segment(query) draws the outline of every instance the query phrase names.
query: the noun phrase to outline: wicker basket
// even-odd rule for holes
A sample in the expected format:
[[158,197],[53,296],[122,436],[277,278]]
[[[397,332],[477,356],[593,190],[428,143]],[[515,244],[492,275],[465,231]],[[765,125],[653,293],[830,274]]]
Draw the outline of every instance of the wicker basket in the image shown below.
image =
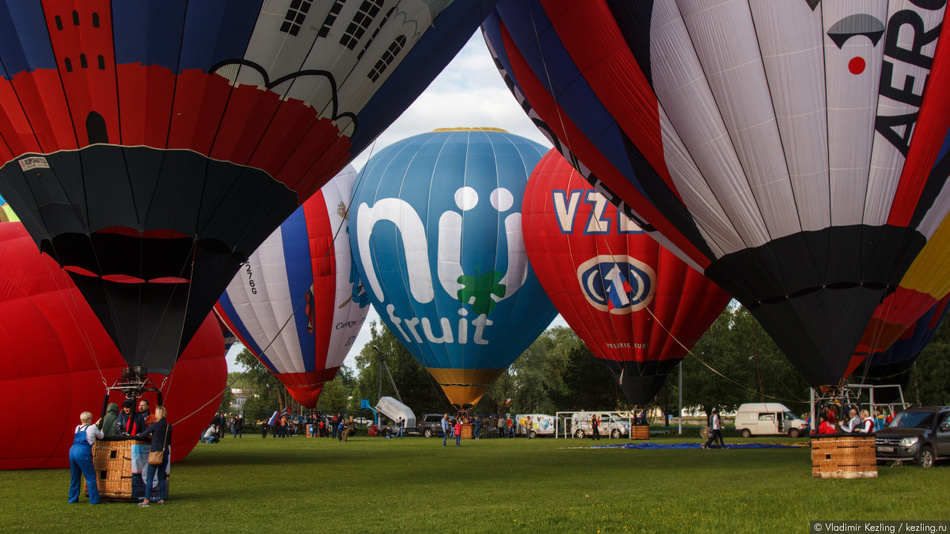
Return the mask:
[[631,432],[630,439],[637,440],[644,440],[649,439],[650,435],[649,426],[640,425],[638,426],[631,426]]
[[[132,473],[132,458],[134,445],[150,446],[150,440],[132,439],[106,439],[95,441],[92,447],[93,463],[97,480],[97,487],[101,500],[124,501],[133,502],[141,498],[144,494],[144,485],[141,472]],[[166,476],[166,496],[170,487],[170,477]],[[84,479],[81,491],[88,493]]]
[[811,442],[813,467],[812,476],[816,478],[873,478],[878,476],[876,461],[875,436],[871,434],[827,434],[829,435],[812,436]]

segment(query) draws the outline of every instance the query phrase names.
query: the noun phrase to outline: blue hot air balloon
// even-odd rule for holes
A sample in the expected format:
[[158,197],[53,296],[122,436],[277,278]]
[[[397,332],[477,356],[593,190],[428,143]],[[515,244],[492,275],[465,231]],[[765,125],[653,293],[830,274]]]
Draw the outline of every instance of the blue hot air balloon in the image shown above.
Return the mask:
[[386,147],[367,162],[362,181],[353,194],[350,218],[350,238],[355,264],[362,283],[385,324],[436,379],[453,405],[476,404],[493,381],[535,340],[557,314],[529,266],[522,239],[521,220],[522,198],[529,174],[547,150],[542,145],[497,129],[450,129],[418,135]]

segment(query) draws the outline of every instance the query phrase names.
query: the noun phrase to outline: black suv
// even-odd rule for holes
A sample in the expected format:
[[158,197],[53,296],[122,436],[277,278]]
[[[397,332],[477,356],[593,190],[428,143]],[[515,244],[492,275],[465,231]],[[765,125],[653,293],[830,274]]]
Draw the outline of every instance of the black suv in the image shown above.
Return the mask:
[[876,454],[878,462],[912,460],[922,467],[931,467],[935,460],[950,459],[950,407],[923,407],[909,409],[898,414],[888,427],[876,433]]
[[440,436],[442,433],[441,421],[443,417],[443,414],[425,414],[417,420],[417,431],[425,437]]

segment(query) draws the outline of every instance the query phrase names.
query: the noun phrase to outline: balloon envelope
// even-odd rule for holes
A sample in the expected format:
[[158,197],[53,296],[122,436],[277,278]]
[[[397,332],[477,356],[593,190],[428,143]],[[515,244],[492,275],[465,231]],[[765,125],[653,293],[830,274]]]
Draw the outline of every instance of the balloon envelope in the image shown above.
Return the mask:
[[20,220],[15,214],[2,196],[0,196],[0,223],[5,222],[15,222]]
[[248,349],[286,386],[293,397],[305,407],[314,408],[324,384],[336,376],[364,321],[369,308],[369,301],[359,285],[352,263],[348,233],[348,205],[357,173],[349,166],[297,210],[253,253],[216,304],[215,311]]
[[4,68],[0,91],[0,191],[15,209],[38,246],[67,269],[129,364],[166,374],[243,261],[295,209],[366,146],[407,107],[464,44],[494,1],[365,1],[231,0],[223,3],[174,0],[127,2],[92,0],[78,4],[56,0],[8,0],[0,7],[0,53]]
[[[912,367],[920,354],[932,338],[946,314],[950,296],[946,296],[924,314],[891,345],[883,351],[871,355],[858,366],[851,378],[852,383],[883,385],[900,385],[905,391],[909,385]],[[900,400],[895,391],[885,388],[875,394],[875,401],[892,402]]]
[[915,325],[925,314],[932,313],[940,301],[950,293],[950,217],[946,217],[934,234],[914,260],[894,292],[887,295],[877,307],[859,342],[851,361],[843,376],[848,377],[862,361],[869,357],[890,349],[899,338],[903,338],[906,331],[915,329]]
[[[0,393],[0,416],[9,423],[0,446],[0,469],[59,468],[68,467],[68,454],[81,411],[91,411],[96,421],[102,409],[106,383],[112,385],[126,365],[114,345],[76,288],[55,262],[38,252],[31,238],[19,223],[1,223],[0,228]],[[184,352],[173,373],[167,377],[155,377],[162,390],[164,403],[175,429],[172,441],[172,461],[181,460],[192,450],[217,409],[226,383],[227,365],[224,355],[222,334],[210,313]],[[35,416],[38,398],[45,408],[40,422]],[[158,398],[148,392],[145,397],[154,409]],[[114,392],[109,401],[121,404],[124,397]]]
[[[660,233],[665,244],[748,307],[811,385],[838,383],[877,304],[897,283],[950,208],[950,197],[945,191],[950,103],[944,96],[950,65],[950,50],[938,45],[944,32],[945,2],[721,2],[714,5],[696,0],[629,2],[601,0],[502,0],[482,28],[500,71],[525,110],[575,166],[648,231]],[[909,28],[925,39],[908,48],[903,36]]]
[[391,331],[435,378],[453,405],[476,404],[490,385],[540,334],[557,314],[528,264],[521,233],[521,200],[529,174],[546,150],[540,144],[496,129],[438,130],[412,137],[386,147],[368,161],[351,205],[350,236],[356,269],[373,305]]
[[523,215],[525,245],[529,260],[547,294],[566,321],[597,357],[605,360],[630,402],[636,405],[646,405],[662,386],[667,376],[721,313],[732,297],[661,246],[594,189],[556,150],[551,149],[535,168],[525,192]]

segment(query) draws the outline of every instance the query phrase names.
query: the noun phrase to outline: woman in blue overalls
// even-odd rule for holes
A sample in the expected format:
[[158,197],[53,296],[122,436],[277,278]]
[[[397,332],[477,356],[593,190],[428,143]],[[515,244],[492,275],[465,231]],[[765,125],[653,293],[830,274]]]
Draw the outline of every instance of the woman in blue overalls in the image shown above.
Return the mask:
[[96,426],[91,424],[92,420],[92,413],[87,411],[80,414],[81,424],[75,428],[74,442],[69,452],[71,479],[68,499],[68,503],[78,503],[81,484],[81,475],[85,477],[88,489],[90,504],[98,504],[100,501],[92,458],[91,448],[96,439],[100,439],[105,436]]

